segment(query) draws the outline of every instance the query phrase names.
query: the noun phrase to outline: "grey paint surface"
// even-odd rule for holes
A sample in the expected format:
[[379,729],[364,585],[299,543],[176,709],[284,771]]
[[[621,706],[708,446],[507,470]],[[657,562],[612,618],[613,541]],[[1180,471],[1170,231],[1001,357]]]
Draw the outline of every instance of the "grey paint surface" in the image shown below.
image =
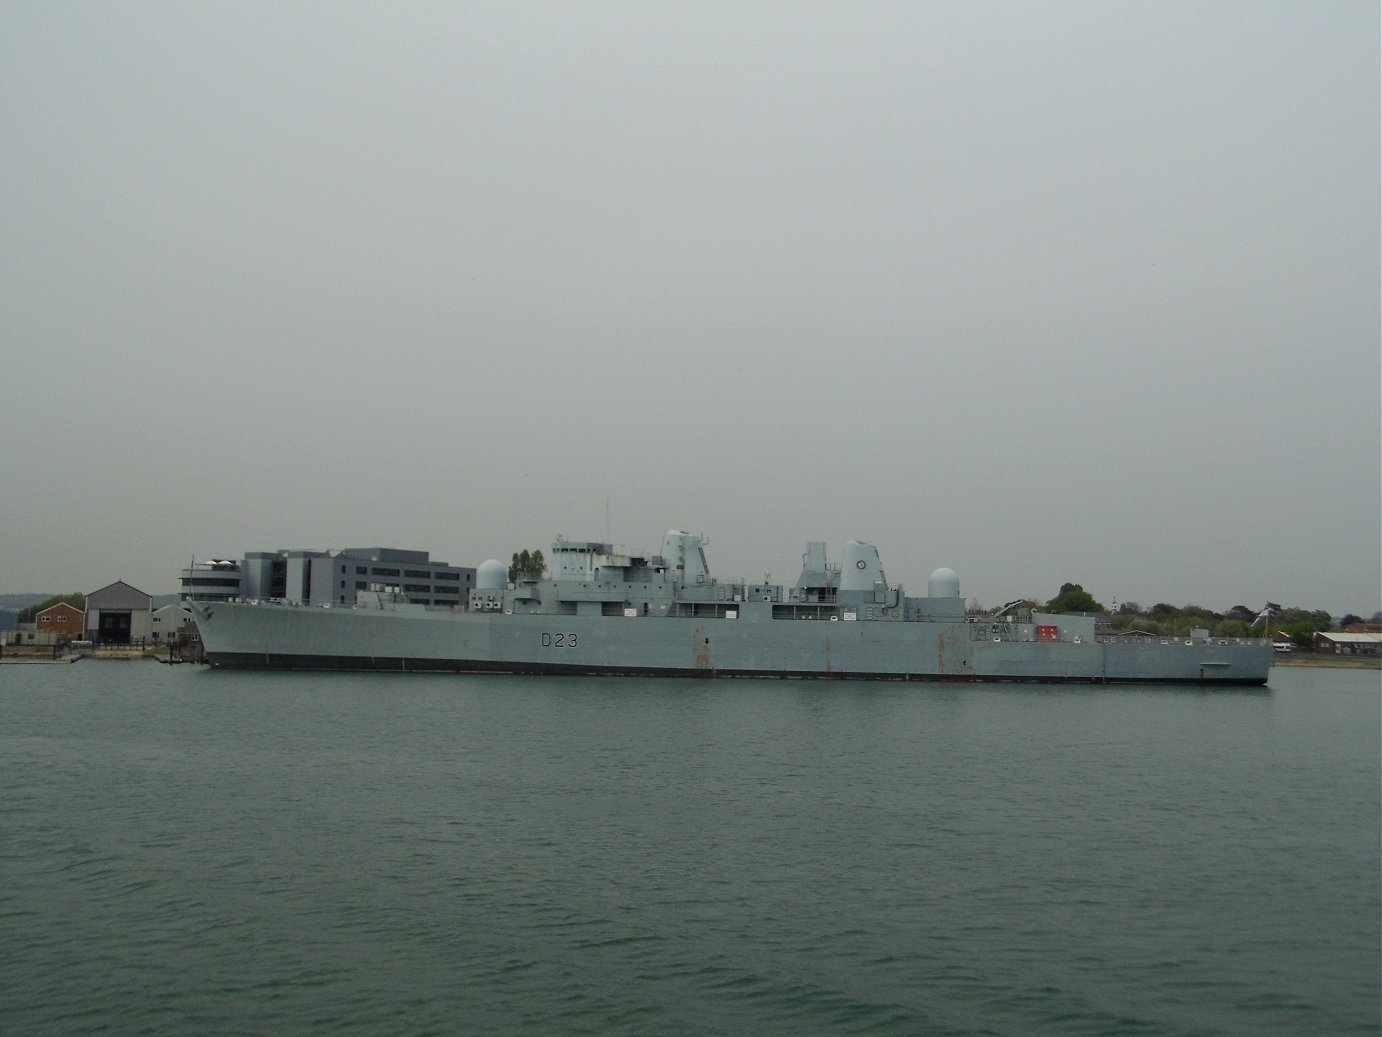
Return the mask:
[[[350,609],[242,602],[193,604],[211,664],[234,668],[373,669],[428,671],[919,680],[1265,683],[1272,658],[1270,643],[1222,639],[1098,637],[1093,617],[1032,614],[1013,620],[966,616],[962,598],[913,598],[882,580],[852,581],[838,569],[806,569],[795,587],[757,586],[759,600],[749,600],[747,585],[670,565],[668,559],[686,557],[682,547],[700,538],[673,530],[664,541],[662,554],[645,558],[613,554],[609,546],[583,542],[566,556],[555,543],[566,576],[473,592],[468,610],[411,605],[379,595]],[[844,554],[867,576],[878,556],[872,546],[850,542]]]

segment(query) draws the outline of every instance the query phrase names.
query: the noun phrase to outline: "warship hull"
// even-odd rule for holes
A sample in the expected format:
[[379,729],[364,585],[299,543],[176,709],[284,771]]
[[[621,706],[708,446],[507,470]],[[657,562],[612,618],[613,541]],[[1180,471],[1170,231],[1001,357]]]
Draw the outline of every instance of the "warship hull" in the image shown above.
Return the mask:
[[841,621],[840,617],[776,618],[770,602],[738,602],[731,615],[673,618],[630,615],[564,615],[475,612],[402,603],[363,608],[222,602],[194,607],[207,659],[212,666],[239,669],[341,670],[408,672],[931,681],[1158,683],[1259,686],[1267,681],[1272,649],[1265,642],[1183,638],[1074,637],[1042,639],[1041,626],[964,621],[892,622]]
[[[808,543],[800,578],[791,586],[711,577],[702,536],[672,529],[656,555],[624,555],[607,543],[556,539],[550,575],[540,553],[531,569],[486,560],[464,606],[404,600],[405,587],[364,587],[352,602],[225,601],[192,603],[207,659],[214,666],[229,668],[479,673],[883,680],[1239,684],[1265,684],[1272,658],[1268,642],[1213,640],[1203,630],[1183,638],[1099,636],[1095,617],[1045,614],[1016,602],[989,616],[969,614],[955,572],[941,567],[931,574],[925,596],[910,597],[886,579],[876,547],[849,540],[841,564],[828,563],[824,542]],[[348,566],[342,561],[337,582],[344,591]]]

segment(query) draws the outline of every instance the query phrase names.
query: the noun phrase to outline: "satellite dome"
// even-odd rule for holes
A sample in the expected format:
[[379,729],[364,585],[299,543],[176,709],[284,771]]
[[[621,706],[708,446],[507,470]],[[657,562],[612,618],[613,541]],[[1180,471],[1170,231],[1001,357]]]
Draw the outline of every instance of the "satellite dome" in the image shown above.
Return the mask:
[[476,586],[477,590],[497,590],[504,589],[507,584],[508,567],[502,561],[490,559],[483,562],[477,569]]
[[951,568],[941,567],[931,573],[928,580],[928,596],[932,598],[960,598],[960,585],[958,576]]

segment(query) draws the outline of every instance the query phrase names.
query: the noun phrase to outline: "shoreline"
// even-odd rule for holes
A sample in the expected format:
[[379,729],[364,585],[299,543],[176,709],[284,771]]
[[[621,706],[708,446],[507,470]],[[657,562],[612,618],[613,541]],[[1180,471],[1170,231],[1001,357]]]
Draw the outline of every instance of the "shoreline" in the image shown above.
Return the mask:
[[1273,658],[1273,666],[1283,666],[1382,670],[1382,657],[1362,656],[1341,656],[1313,655],[1309,653],[1302,653],[1298,655],[1284,655]]
[[[36,665],[70,664],[85,658],[132,660],[153,659],[161,663],[193,663],[191,659],[170,659],[165,653],[121,647],[81,651],[53,658],[50,648],[34,649],[9,646],[0,655],[0,665]],[[1382,656],[1333,656],[1302,652],[1273,656],[1272,667],[1302,667],[1331,668],[1382,671]]]

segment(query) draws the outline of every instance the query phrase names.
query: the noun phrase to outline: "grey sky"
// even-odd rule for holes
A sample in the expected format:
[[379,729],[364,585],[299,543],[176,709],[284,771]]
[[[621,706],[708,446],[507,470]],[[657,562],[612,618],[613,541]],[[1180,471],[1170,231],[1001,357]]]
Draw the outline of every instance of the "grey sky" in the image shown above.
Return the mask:
[[1376,3],[658,3],[9,3],[0,40],[0,349],[1,592],[91,590],[120,577],[152,593],[171,591],[187,560],[278,547],[401,546],[470,566],[568,534],[652,551],[672,526],[708,533],[715,572],[792,582],[805,540],[877,542],[890,578],[920,594],[934,566],[954,567],[969,598],[1050,597],[1069,579],[1101,598],[1224,607],[1265,601],[1367,613],[1379,607],[1379,15]]

